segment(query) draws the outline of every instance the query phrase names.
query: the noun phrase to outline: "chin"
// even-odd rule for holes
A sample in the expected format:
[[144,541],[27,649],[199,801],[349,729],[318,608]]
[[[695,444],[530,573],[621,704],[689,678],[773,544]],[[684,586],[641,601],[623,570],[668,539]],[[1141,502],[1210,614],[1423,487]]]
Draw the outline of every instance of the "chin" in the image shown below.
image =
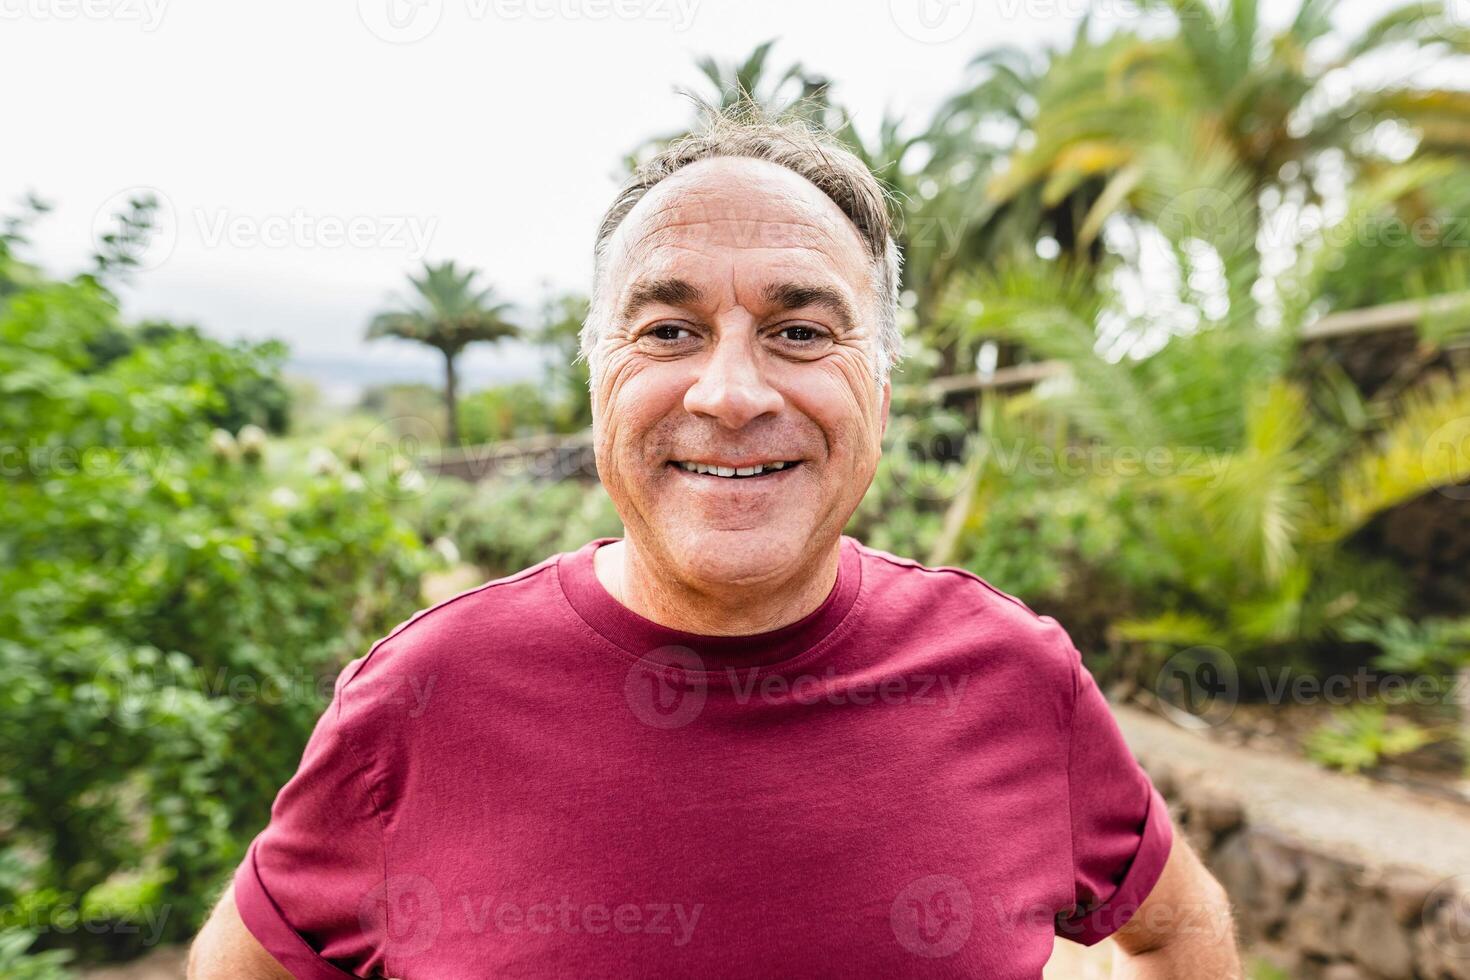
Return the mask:
[[713,585],[741,586],[785,579],[812,557],[811,549],[814,544],[810,529],[801,529],[776,524],[743,529],[730,529],[707,527],[682,527],[666,538],[666,544],[674,561],[688,580]]

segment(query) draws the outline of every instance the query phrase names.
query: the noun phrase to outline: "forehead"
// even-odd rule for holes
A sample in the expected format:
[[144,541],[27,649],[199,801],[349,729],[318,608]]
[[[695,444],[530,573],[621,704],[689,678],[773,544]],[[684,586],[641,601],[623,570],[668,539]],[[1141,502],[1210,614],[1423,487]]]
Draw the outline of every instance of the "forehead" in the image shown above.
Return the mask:
[[700,161],[685,167],[652,188],[627,215],[610,242],[608,275],[615,291],[620,291],[635,279],[677,272],[684,276],[737,276],[750,270],[768,269],[772,274],[821,274],[841,280],[855,290],[865,281],[870,262],[857,229],[836,204],[808,180],[783,166],[759,160],[727,157]]

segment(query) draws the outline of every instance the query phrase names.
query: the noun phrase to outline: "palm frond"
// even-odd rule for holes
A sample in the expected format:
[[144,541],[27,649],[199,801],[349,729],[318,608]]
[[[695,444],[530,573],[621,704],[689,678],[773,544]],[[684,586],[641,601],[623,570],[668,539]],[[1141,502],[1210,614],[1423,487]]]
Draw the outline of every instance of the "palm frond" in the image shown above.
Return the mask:
[[1379,513],[1424,494],[1439,490],[1457,495],[1457,500],[1470,496],[1470,489],[1460,486],[1470,480],[1470,384],[1446,377],[1420,385],[1403,395],[1390,422],[1372,443],[1346,461],[1340,469],[1333,513],[1322,529],[1322,538],[1335,541],[1351,534]]

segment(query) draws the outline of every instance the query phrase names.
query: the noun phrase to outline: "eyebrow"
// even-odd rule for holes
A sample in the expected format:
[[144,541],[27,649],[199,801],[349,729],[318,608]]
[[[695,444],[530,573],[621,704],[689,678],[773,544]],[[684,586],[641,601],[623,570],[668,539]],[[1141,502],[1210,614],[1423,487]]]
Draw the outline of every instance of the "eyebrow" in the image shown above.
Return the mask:
[[[829,286],[797,283],[769,284],[763,291],[763,298],[777,309],[786,311],[812,307],[822,308],[834,315],[841,330],[850,330],[856,321],[856,316],[851,304],[841,292]],[[663,305],[688,307],[697,305],[704,301],[706,295],[699,288],[686,280],[675,278],[663,278],[638,283],[632,289],[621,311],[621,319],[625,322],[633,319],[650,305]]]
[[764,291],[764,298],[774,306],[782,310],[793,310],[811,307],[824,308],[838,320],[838,326],[844,331],[851,330],[856,321],[856,316],[850,303],[840,291],[828,286],[793,283],[771,284]]
[[692,306],[702,302],[704,293],[697,287],[685,280],[674,278],[666,278],[640,282],[634,286],[621,310],[621,318],[624,322],[632,320],[649,305]]

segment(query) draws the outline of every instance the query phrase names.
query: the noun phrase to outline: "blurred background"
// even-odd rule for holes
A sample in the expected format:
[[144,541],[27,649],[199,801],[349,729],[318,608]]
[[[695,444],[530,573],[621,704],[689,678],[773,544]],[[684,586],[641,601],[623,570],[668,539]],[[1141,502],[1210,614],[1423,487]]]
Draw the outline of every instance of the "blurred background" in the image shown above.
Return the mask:
[[[1181,826],[1232,894],[1253,977],[1470,977],[1470,71],[1470,3],[1216,0],[890,0],[868,5],[682,0],[394,0],[225,7],[181,0],[2,0],[0,71],[8,99],[0,208],[0,976],[181,977],[183,949],[295,767],[339,668],[420,607],[621,528],[591,463],[585,368],[575,361],[597,219],[633,165],[694,123],[693,93],[717,104],[748,96],[837,132],[890,186],[900,218],[906,344],[883,467],[848,532],[876,548],[972,570],[1067,627]],[[1050,978],[1109,977],[1108,949],[1059,943]]]

